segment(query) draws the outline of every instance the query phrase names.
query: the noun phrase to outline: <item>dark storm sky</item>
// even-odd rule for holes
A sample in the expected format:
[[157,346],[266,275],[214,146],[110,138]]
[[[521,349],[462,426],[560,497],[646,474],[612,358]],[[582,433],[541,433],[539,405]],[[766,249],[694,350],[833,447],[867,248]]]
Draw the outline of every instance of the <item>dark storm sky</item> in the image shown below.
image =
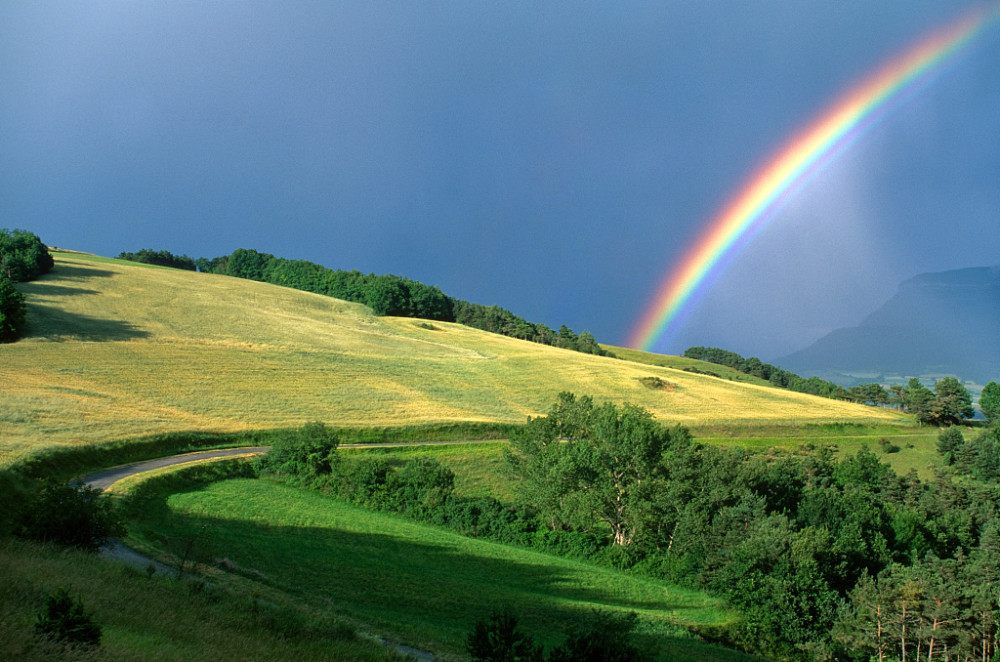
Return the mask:
[[[39,2],[0,4],[0,227],[27,228],[52,245],[111,256],[146,247],[211,258],[244,247],[339,268],[409,276],[463,299],[502,306],[532,321],[593,332],[602,343],[623,344],[666,273],[724,202],[782,142],[878,65],[975,3],[906,0],[585,2]],[[855,324],[894,293],[899,281],[921,272],[1000,264],[1000,28],[995,26],[977,39],[936,81],[833,165],[736,257],[663,351],[678,353],[691,344],[715,345],[767,359],[797,350],[833,328]]]

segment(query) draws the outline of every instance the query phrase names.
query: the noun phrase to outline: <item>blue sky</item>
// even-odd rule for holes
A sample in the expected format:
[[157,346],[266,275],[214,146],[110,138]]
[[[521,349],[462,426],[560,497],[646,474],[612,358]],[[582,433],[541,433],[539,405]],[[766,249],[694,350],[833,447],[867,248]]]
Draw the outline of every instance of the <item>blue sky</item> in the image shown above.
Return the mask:
[[[0,4],[0,227],[28,228],[53,245],[111,256],[145,247],[210,258],[244,247],[339,268],[409,276],[463,299],[502,306],[532,321],[590,331],[602,342],[623,344],[667,271],[724,202],[783,141],[878,64],[975,3],[902,0],[585,2],[97,2],[38,2]],[[691,345],[715,345],[768,359],[800,349],[833,328],[855,324],[892,295],[898,282],[917,273],[1000,263],[1000,27],[983,35],[932,85],[830,168],[735,258],[663,351],[677,353]]]

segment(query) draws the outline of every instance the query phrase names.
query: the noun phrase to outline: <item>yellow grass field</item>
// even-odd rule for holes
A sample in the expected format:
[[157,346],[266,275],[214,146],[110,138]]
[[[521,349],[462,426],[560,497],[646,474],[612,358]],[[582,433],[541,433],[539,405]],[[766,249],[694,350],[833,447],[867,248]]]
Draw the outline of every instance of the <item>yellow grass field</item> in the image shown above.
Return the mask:
[[[625,360],[592,356],[503,337],[454,324],[433,322],[433,329],[421,328],[421,320],[375,317],[364,306],[280,287],[228,277],[152,267],[72,253],[54,252],[55,269],[38,281],[17,285],[28,296],[28,326],[26,336],[14,344],[0,345],[0,467],[46,446],[87,444],[171,431],[230,431],[297,426],[314,419],[335,426],[382,426],[451,421],[522,421],[547,410],[558,392],[566,390],[617,402],[628,401],[649,409],[661,420],[691,425],[855,422],[905,424],[906,419],[892,412]],[[668,388],[648,389],[639,379],[658,376]]]

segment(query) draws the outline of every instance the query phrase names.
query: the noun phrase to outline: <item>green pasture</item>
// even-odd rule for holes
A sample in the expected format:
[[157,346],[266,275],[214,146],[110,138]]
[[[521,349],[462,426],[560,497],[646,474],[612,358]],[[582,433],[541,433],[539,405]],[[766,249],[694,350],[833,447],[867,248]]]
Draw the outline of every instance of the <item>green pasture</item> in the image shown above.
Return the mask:
[[476,619],[488,615],[492,609],[506,604],[523,616],[524,627],[549,646],[560,640],[566,627],[583,621],[592,610],[635,611],[641,616],[641,639],[658,647],[660,659],[744,659],[739,654],[702,643],[685,632],[686,627],[710,628],[723,627],[737,617],[720,602],[702,593],[574,561],[461,536],[450,531],[360,509],[317,493],[265,481],[233,478],[147,502],[144,519],[132,527],[137,544],[161,548],[165,541],[197,536],[207,556],[230,559],[235,573],[315,604],[321,601],[337,616],[364,624],[419,648],[461,655],[466,635]]

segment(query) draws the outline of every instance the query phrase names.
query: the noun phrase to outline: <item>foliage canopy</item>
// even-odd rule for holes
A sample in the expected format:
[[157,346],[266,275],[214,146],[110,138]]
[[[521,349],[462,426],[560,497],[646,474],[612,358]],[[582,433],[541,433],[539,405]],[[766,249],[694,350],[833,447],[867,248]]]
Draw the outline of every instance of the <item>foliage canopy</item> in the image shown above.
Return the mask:
[[982,412],[987,421],[991,423],[1000,420],[1000,385],[993,380],[984,387],[980,397],[979,404]]
[[0,228],[0,272],[15,282],[24,282],[36,279],[41,275],[47,273],[52,269],[54,262],[47,248],[35,234],[24,230]]
[[17,533],[22,537],[44,542],[49,542],[95,552],[113,538],[125,534],[121,518],[110,501],[102,498],[101,490],[82,484],[72,485],[56,481],[46,483],[29,503],[22,514]]
[[0,342],[12,342],[18,338],[25,322],[26,316],[25,297],[14,286],[10,279],[4,274],[0,274]]

